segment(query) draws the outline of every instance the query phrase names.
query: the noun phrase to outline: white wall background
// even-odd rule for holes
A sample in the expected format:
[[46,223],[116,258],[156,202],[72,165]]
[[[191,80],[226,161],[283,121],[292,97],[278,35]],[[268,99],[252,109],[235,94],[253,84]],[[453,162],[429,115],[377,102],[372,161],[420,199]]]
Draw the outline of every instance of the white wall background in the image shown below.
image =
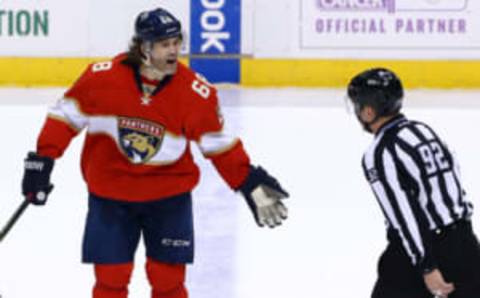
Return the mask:
[[[137,0],[133,1],[125,0],[106,0],[98,1],[90,0],[74,1],[52,0],[0,0],[0,10],[10,10],[17,11],[21,9],[30,10],[49,10],[50,34],[46,37],[41,36],[21,37],[3,34],[0,38],[0,56],[29,56],[52,57],[71,57],[110,56],[127,49],[128,43],[133,34],[134,22],[136,16],[142,11],[160,6],[166,8],[181,20],[185,29],[189,28],[189,0],[165,0],[159,1]],[[1,20],[3,27],[7,26],[8,19],[6,15]]]
[[[360,2],[358,1],[321,0],[279,0],[275,1],[257,0],[254,5],[255,11],[254,52],[257,57],[320,58],[373,58],[390,59],[394,58],[407,59],[472,59],[480,57],[480,18],[480,2],[464,0],[390,0],[396,7],[396,11],[392,13],[382,9],[376,11],[347,8],[332,10],[318,9],[319,3]],[[386,33],[346,33],[342,30],[318,33],[315,29],[315,24],[318,19],[327,20],[340,21],[340,23],[350,22],[355,19],[360,20],[375,21],[377,25],[382,19]],[[466,34],[448,33],[414,33],[406,33],[406,26],[407,20],[412,20],[416,28],[418,21],[423,21],[425,31],[427,31],[426,23],[430,20],[454,20],[454,24],[458,24],[458,20],[464,20],[466,24]],[[397,33],[395,29],[396,22],[401,20],[406,25]],[[383,1],[372,0],[363,2],[378,3]],[[277,34],[272,34],[273,29]]]
[[[337,0],[242,0],[242,53],[261,58],[312,58],[333,59],[352,58],[411,59],[480,59],[480,2],[469,0],[388,0],[390,4],[396,7],[393,13],[381,8],[374,11],[350,7],[334,10],[319,9],[319,3],[326,3],[333,7]],[[110,56],[126,49],[129,40],[132,35],[134,18],[140,11],[159,6],[167,8],[183,22],[188,41],[190,6],[190,0],[167,0],[155,1],[143,0],[131,1],[127,0],[77,1],[49,0],[0,0],[0,10],[48,10],[50,15],[50,36],[32,36],[26,37],[10,36],[4,33],[0,35],[0,56],[38,56],[55,57]],[[319,19],[325,21],[330,18],[334,27],[336,22],[350,22],[354,19],[378,22],[382,21],[386,32],[382,33],[346,33],[342,31],[318,32],[315,26]],[[466,33],[420,33],[415,29],[413,33],[406,32],[407,20],[412,20],[415,28],[419,22],[423,22],[426,32],[429,20],[453,20],[454,26],[458,26],[460,20],[465,23]],[[7,18],[5,14],[0,20],[5,32],[7,24]],[[398,21],[403,21],[404,25],[398,33],[395,28]],[[369,3],[380,3],[380,0],[373,0]]]

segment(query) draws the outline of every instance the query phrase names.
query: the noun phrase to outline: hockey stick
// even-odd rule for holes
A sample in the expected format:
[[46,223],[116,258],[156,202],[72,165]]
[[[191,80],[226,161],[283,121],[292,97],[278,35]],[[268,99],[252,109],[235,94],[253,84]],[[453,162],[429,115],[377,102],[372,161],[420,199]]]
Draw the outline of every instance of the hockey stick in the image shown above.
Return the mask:
[[6,224],[0,232],[0,243],[4,239],[10,230],[14,225],[26,209],[30,203],[28,200],[24,200],[21,205],[17,208]]

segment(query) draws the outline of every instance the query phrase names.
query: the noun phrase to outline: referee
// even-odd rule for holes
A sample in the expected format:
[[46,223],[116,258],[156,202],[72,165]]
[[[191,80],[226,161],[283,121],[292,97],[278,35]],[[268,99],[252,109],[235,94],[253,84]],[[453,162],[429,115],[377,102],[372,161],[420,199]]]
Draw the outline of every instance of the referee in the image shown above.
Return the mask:
[[421,122],[409,120],[399,112],[402,106],[403,89],[399,78],[392,72],[386,69],[377,68],[362,72],[351,80],[348,87],[348,97],[353,105],[356,116],[366,131],[375,135],[373,143],[364,155],[362,163],[365,175],[375,195],[386,218],[388,245],[380,258],[378,265],[378,278],[373,290],[372,298],[429,298],[433,297],[468,298],[480,297],[480,246],[471,226],[472,205],[468,200],[462,187],[457,160],[446,145],[429,126]]

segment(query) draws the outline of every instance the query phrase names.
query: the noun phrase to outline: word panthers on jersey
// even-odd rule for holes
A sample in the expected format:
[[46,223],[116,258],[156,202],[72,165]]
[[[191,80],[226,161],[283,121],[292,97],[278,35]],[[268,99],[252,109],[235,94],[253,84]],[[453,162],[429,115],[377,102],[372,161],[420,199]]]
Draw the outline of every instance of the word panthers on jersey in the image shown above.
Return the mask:
[[162,142],[164,134],[164,127],[160,125],[139,119],[120,118],[118,123],[118,128],[120,143],[121,147],[132,163],[146,163],[158,152]]

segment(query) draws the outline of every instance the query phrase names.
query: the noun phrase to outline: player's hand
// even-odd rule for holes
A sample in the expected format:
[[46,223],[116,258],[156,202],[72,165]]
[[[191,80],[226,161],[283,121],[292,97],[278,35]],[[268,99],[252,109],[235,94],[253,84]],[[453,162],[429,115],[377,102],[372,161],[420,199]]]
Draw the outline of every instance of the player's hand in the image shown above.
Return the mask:
[[271,176],[261,167],[253,167],[252,165],[249,175],[246,180],[240,188],[240,190],[245,198],[252,212],[257,223],[260,227],[267,226],[271,228],[281,225],[284,220],[287,219],[288,211],[281,200],[288,197],[289,195],[281,186],[276,179]]
[[24,174],[22,182],[22,193],[28,201],[35,205],[44,205],[46,202],[49,194],[53,188],[53,184],[50,183],[50,175],[52,171],[54,163],[54,160],[48,157],[39,156],[39,155],[33,152],[29,152],[24,162]]
[[444,279],[442,273],[438,269],[434,269],[434,270],[424,275],[424,281],[429,291],[433,294],[435,298],[447,298],[449,294],[451,294],[455,289],[453,283],[447,283]]
[[281,224],[283,220],[287,219],[288,214],[288,210],[280,200],[286,197],[283,193],[270,188],[269,186],[261,185],[255,188],[251,194],[252,200],[254,201],[255,209],[255,214],[256,220],[258,225],[262,227],[266,225],[273,228]]

